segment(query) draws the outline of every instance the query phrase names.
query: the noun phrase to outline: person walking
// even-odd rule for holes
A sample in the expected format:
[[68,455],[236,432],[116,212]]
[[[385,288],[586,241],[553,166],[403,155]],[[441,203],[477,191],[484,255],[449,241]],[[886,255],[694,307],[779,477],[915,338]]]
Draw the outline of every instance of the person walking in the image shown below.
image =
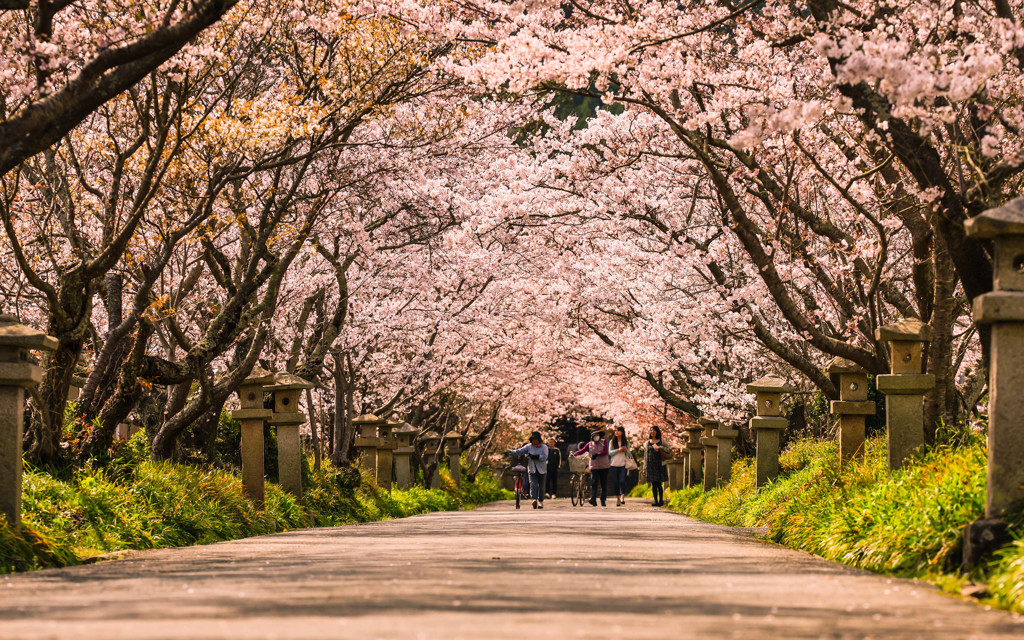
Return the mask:
[[664,496],[663,483],[665,479],[663,469],[663,455],[664,447],[660,428],[656,426],[650,426],[648,433],[648,440],[645,445],[645,473],[647,481],[651,486],[654,499],[653,506],[664,506]]
[[557,446],[554,438],[550,438],[548,442],[547,479],[547,492],[550,498],[556,498],[557,494],[558,473],[561,462],[561,451]]
[[530,486],[530,496],[533,501],[533,509],[542,509],[545,496],[547,461],[549,454],[548,446],[544,444],[540,432],[535,431],[531,434],[529,444],[517,449],[507,451],[505,455],[528,455],[528,471]]
[[601,490],[600,495],[601,505],[606,507],[608,476],[609,476],[610,460],[608,453],[608,441],[604,438],[605,433],[603,429],[599,429],[592,432],[591,441],[572,454],[576,456],[586,453],[590,453],[591,487],[590,505],[597,507],[598,484]]
[[627,459],[630,454],[628,442],[623,427],[619,426],[614,429],[612,438],[609,445],[610,465],[610,474],[614,483],[614,487],[618,494],[616,506],[621,506],[625,504],[627,472]]

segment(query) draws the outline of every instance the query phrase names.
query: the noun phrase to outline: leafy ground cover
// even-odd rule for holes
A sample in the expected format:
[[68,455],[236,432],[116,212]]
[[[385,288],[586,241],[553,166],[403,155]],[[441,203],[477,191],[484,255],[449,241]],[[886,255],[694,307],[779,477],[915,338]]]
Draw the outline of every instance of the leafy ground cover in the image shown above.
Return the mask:
[[752,459],[735,460],[730,485],[707,493],[695,488],[673,492],[667,500],[669,508],[707,521],[734,526],[768,528],[767,538],[783,545],[811,552],[828,559],[887,575],[924,579],[955,592],[967,581],[987,583],[991,603],[1024,613],[1024,521],[1018,513],[1010,526],[1014,540],[988,562],[966,575],[959,568],[964,526],[984,515],[986,454],[983,438],[976,436],[955,446],[940,446],[916,458],[909,466],[890,475],[887,470],[884,439],[868,440],[865,459],[840,468],[835,443],[805,440],[795,442],[781,455],[781,475],[777,481],[757,492]]
[[201,544],[314,526],[327,526],[404,517],[427,512],[467,508],[507,497],[494,478],[484,473],[460,489],[442,472],[442,489],[381,490],[364,476],[357,486],[352,475],[327,466],[315,473],[306,469],[304,497],[300,501],[268,482],[265,505],[261,509],[242,495],[241,478],[227,471],[148,460],[145,438],[136,438],[123,448],[113,463],[103,468],[81,468],[65,479],[37,470],[26,471],[24,482],[22,536],[15,535],[0,515],[0,573],[76,564],[89,557],[129,549],[150,549]]

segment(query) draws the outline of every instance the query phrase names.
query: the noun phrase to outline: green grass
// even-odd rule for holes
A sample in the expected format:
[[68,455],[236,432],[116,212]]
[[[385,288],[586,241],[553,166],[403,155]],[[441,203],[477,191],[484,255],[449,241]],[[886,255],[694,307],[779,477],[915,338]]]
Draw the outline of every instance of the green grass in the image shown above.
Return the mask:
[[[968,579],[987,582],[995,604],[1017,611],[1024,611],[1024,543],[1018,540],[969,576],[960,576],[959,565],[964,526],[984,515],[986,460],[985,445],[979,438],[959,447],[941,446],[915,458],[907,468],[888,474],[884,438],[868,441],[865,461],[848,464],[840,471],[836,444],[811,441],[796,441],[780,456],[781,475],[774,483],[756,492],[752,460],[735,461],[729,486],[707,493],[695,488],[673,492],[667,501],[670,508],[711,522],[742,527],[767,527],[769,540],[877,573],[929,580],[953,591]],[[1010,526],[1015,539],[1020,537],[1022,529],[1019,516]]]
[[195,545],[314,526],[329,526],[404,517],[434,511],[461,509],[508,497],[491,475],[480,473],[474,483],[464,483],[461,490],[443,473],[442,489],[381,490],[364,475],[358,487],[353,487],[353,473],[343,473],[326,466],[316,473],[308,472],[301,502],[275,485],[269,482],[263,509],[243,496],[240,478],[223,470],[147,461],[144,443],[134,442],[107,467],[81,469],[65,480],[37,470],[27,470],[24,479],[22,536],[16,536],[0,515],[0,573],[77,564],[84,558],[127,549],[147,549]]
[[641,481],[631,489],[627,497],[636,498],[653,498],[653,494],[651,486],[644,481]]

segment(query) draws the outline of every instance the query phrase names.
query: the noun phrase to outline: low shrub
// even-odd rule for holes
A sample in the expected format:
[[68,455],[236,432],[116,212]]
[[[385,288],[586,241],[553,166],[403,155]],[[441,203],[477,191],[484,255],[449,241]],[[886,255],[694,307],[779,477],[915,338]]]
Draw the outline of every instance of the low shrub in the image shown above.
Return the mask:
[[0,573],[75,564],[83,558],[126,549],[147,549],[202,544],[312,526],[329,526],[402,517],[435,511],[455,510],[510,497],[490,474],[481,473],[474,482],[456,488],[448,475],[442,474],[442,489],[382,490],[365,473],[360,480],[351,469],[339,470],[327,465],[309,476],[301,502],[269,482],[262,509],[244,496],[240,479],[228,471],[164,462],[149,462],[145,445],[133,440],[119,448],[103,468],[83,467],[64,480],[39,470],[28,469],[24,476],[23,512],[24,527],[20,537],[0,518]]

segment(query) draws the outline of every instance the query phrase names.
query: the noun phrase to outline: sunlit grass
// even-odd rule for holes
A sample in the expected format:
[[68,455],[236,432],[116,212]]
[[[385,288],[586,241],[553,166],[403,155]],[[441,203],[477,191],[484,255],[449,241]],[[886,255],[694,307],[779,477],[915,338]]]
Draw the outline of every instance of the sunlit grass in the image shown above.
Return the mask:
[[364,474],[360,486],[353,488],[351,478],[328,466],[309,475],[301,502],[269,482],[263,509],[243,496],[240,477],[222,470],[148,461],[142,446],[126,454],[105,469],[82,468],[65,481],[38,470],[25,472],[23,503],[24,534],[16,537],[0,515],[0,573],[73,564],[87,557],[128,549],[147,549],[195,545],[314,526],[328,526],[396,518],[435,511],[461,509],[507,497],[490,474],[478,474],[475,483],[466,483],[458,490],[445,473],[441,489],[381,490]]

